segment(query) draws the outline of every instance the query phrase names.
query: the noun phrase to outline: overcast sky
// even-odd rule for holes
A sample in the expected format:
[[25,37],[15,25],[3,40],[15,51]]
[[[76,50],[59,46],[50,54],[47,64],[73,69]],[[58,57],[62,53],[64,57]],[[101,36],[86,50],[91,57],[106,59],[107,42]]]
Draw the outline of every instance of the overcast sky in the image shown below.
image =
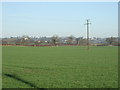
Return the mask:
[[118,3],[116,2],[4,2],[2,5],[2,13],[3,17],[2,21],[3,31],[2,36],[5,37],[10,37],[26,35],[33,36],[38,36],[36,37],[43,36],[52,36],[56,34],[59,36],[67,36],[72,35],[78,37],[82,37],[80,36],[86,37],[86,27],[84,24],[86,23],[86,19],[90,19],[91,23],[92,23],[90,26],[90,37],[106,37],[113,36],[113,37],[118,35]]

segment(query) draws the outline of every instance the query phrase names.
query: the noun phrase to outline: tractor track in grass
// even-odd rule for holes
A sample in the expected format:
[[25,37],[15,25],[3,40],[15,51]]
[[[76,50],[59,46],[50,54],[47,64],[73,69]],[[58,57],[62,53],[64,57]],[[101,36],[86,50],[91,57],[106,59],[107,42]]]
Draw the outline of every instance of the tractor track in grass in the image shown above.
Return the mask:
[[4,76],[14,79],[18,81],[26,84],[30,86],[38,89],[39,90],[45,90],[47,89],[41,88],[32,83],[25,80],[23,80],[23,79],[11,74],[3,74]]

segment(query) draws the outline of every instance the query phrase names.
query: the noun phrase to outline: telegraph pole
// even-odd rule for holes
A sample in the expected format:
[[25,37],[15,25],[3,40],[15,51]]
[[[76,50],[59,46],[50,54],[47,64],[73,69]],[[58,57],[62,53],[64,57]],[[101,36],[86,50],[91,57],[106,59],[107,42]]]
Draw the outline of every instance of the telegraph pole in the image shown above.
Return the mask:
[[87,19],[85,25],[86,25],[87,33],[87,48],[89,51],[89,24],[91,24],[89,21],[91,20]]

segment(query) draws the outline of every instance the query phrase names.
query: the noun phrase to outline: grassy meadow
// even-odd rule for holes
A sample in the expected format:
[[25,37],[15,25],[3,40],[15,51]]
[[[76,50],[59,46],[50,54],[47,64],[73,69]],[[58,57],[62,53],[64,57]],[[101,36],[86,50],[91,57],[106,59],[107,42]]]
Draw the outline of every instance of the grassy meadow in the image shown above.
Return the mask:
[[17,46],[3,46],[2,49],[2,73],[3,71],[2,78],[3,82],[2,84],[3,88],[117,88],[118,86],[118,47],[111,46],[97,47],[92,47],[88,50],[83,46],[67,46],[49,47],[51,46],[45,47],[37,47]]

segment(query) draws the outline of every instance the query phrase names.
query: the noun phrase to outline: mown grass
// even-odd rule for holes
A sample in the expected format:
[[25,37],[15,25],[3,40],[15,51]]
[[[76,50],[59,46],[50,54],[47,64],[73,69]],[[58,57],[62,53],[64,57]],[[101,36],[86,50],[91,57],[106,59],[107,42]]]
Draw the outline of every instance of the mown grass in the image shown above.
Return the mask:
[[[117,88],[118,86],[118,51],[117,47],[90,47],[90,50],[87,50],[86,47],[78,46],[73,46],[43,47],[28,47],[8,46],[3,46],[3,64],[2,62],[3,68],[3,88],[33,88],[37,87],[42,88]],[[36,86],[30,86],[29,82],[30,83],[31,83],[35,85]],[[20,79],[15,79],[18,78]]]

